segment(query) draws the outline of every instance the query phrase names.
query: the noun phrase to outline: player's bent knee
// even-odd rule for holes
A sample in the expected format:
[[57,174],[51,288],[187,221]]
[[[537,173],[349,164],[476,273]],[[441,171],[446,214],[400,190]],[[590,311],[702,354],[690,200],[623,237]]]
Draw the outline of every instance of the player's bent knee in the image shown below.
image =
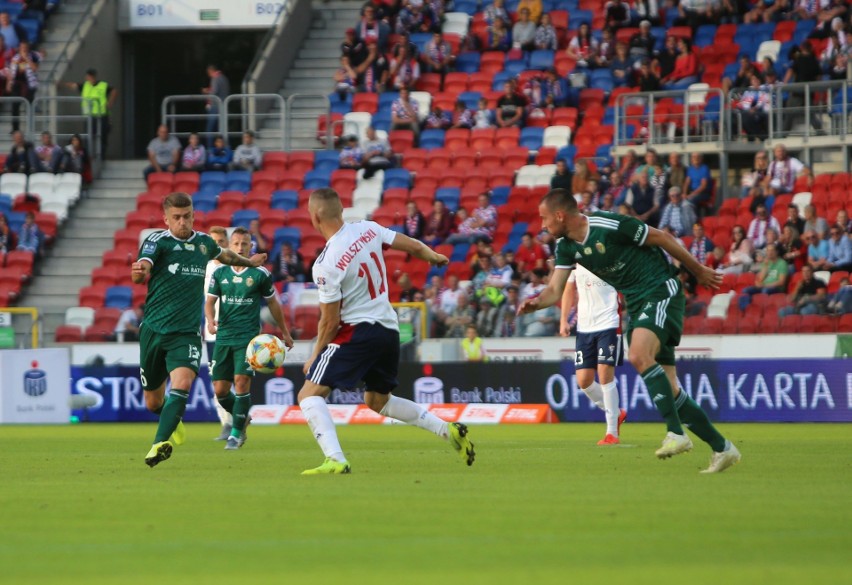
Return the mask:
[[595,369],[585,368],[584,369],[576,370],[576,377],[578,385],[582,388],[587,388],[594,382],[595,376]]
[[300,402],[305,399],[310,397],[317,396],[325,397],[329,394],[330,390],[328,387],[319,385],[309,380],[306,380],[298,395],[298,401]]
[[390,395],[367,391],[364,396],[364,401],[367,406],[375,412],[379,413],[383,410],[389,399]]
[[192,369],[184,367],[178,367],[170,373],[171,387],[173,388],[189,390],[193,383],[196,376],[195,372]]
[[252,378],[248,376],[241,375],[237,375],[234,380],[235,394],[240,395],[248,394],[250,391],[251,382]]
[[215,395],[220,398],[225,398],[230,393],[231,383],[228,381],[221,380],[217,380],[213,382],[213,387]]

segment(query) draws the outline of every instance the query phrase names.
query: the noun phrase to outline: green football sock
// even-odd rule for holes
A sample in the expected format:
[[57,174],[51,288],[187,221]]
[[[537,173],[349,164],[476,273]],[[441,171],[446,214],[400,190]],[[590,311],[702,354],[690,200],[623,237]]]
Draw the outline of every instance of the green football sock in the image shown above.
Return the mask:
[[156,410],[152,411],[155,414],[160,415],[162,412],[164,405],[165,404],[161,404]]
[[680,417],[684,425],[697,436],[706,443],[716,452],[720,452],[724,450],[726,446],[726,440],[713,425],[704,411],[686,392],[681,389],[680,393],[675,401],[675,406]]
[[659,365],[655,364],[640,374],[646,384],[650,397],[666,423],[667,431],[683,436],[684,432],[674,404],[673,390],[663,368]]
[[232,414],[234,413],[235,397],[234,392],[228,392],[227,396],[223,398],[217,396],[217,400],[220,406],[222,406],[227,412]]
[[232,436],[239,437],[245,429],[247,418],[251,405],[251,395],[247,393],[248,394],[236,395],[235,398],[235,402],[233,410],[233,425],[231,433]]
[[172,389],[162,409],[154,443],[158,443],[168,440],[173,433],[181,419],[185,411],[188,398],[188,391],[182,390]]

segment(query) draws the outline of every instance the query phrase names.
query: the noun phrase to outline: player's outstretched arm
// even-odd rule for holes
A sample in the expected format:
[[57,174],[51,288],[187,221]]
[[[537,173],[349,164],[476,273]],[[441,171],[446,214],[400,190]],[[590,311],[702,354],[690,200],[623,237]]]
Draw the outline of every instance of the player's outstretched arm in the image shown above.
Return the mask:
[[421,242],[411,238],[401,233],[397,233],[391,246],[392,249],[403,251],[417,258],[436,266],[444,266],[448,264],[449,260],[446,256],[437,253]]
[[722,275],[710,268],[701,264],[690,254],[688,250],[679,244],[674,237],[667,233],[648,226],[649,232],[644,245],[649,246],[657,246],[669,253],[672,257],[681,262],[681,265],[694,275],[699,285],[715,289],[719,288],[722,281]]
[[313,362],[335,337],[338,331],[340,322],[340,300],[329,303],[320,303],[320,315],[317,339],[311,357],[305,364],[303,368],[304,373],[307,374]]
[[204,310],[207,327],[208,332],[212,335],[216,334],[218,326],[218,323],[215,318],[215,308],[218,297],[209,293],[206,297]]
[[151,263],[146,261],[138,261],[131,264],[131,279],[134,284],[140,284],[144,283],[151,271]]
[[538,296],[526,299],[520,305],[518,309],[518,314],[525,314],[534,312],[554,305],[560,298],[566,285],[571,270],[557,267],[554,271],[547,286]]
[[273,296],[267,299],[267,305],[276,323],[282,332],[281,338],[288,349],[292,349],[294,345],[293,339],[286,325],[282,309],[277,299]]
[[232,266],[255,267],[261,266],[266,262],[267,254],[256,254],[248,258],[242,256],[228,249],[223,249],[221,253],[216,259],[217,260],[224,264]]

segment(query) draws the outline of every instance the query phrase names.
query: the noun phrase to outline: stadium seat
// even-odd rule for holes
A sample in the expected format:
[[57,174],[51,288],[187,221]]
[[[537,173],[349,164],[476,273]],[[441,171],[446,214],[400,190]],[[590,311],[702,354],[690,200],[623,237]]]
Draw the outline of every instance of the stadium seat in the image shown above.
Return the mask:
[[73,325],[60,325],[55,329],[54,340],[58,343],[78,343],[83,341],[83,331],[80,327]]
[[132,303],[132,298],[133,290],[128,286],[114,286],[107,288],[104,301],[104,306],[122,309],[130,307]]

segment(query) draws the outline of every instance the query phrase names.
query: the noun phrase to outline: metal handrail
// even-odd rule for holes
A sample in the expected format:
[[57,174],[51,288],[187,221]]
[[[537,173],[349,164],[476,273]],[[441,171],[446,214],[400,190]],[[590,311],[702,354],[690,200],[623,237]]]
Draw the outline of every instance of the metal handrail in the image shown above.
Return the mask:
[[[62,138],[69,138],[78,133],[85,144],[87,151],[91,154],[93,159],[100,159],[102,154],[100,150],[101,146],[100,136],[94,136],[94,126],[92,116],[83,113],[85,103],[89,103],[89,111],[94,106],[95,100],[91,98],[84,98],[80,96],[36,96],[33,101],[28,123],[31,136],[35,137],[43,128],[38,125],[44,121],[58,144]],[[85,128],[84,132],[76,131],[60,131],[59,123],[75,123],[82,122]],[[58,114],[57,110],[60,104],[73,104],[77,114]],[[47,110],[47,113],[39,114],[43,110]]]
[[[213,102],[217,105],[217,114],[214,114],[219,117],[219,131],[214,134],[223,133],[227,128],[223,125],[224,111],[222,100],[218,96],[210,94],[187,94],[185,95],[177,95],[165,97],[161,105],[161,123],[169,127],[169,132],[177,136],[187,136],[193,132],[187,131],[178,131],[176,125],[177,121],[201,121],[206,122],[212,114],[205,112],[199,113],[183,114],[173,113],[174,107],[177,103],[202,102],[206,103]],[[204,130],[197,133],[206,137],[210,133]]]
[[[220,124],[221,132],[226,138],[232,134],[241,134],[247,130],[257,131],[259,127],[258,120],[266,118],[270,119],[278,117],[280,125],[280,147],[284,151],[286,130],[286,115],[287,109],[285,99],[279,94],[232,94],[225,99],[222,111],[223,117]],[[257,100],[271,101],[280,108],[278,113],[272,112],[270,107],[270,112],[257,112]],[[231,114],[229,110],[229,105],[239,102],[243,104],[242,112]],[[229,130],[229,122],[234,119],[241,120],[240,129],[233,132]]]
[[50,92],[55,92],[56,80],[62,76],[58,73],[60,65],[69,63],[71,59],[68,55],[71,46],[76,42],[81,42],[97,19],[94,14],[96,5],[98,5],[98,11],[107,0],[90,0],[85,10],[81,12],[81,16],[73,30],[71,36],[66,43],[62,51],[45,78],[43,84],[48,86]]
[[[327,95],[318,93],[316,94],[292,94],[287,98],[285,140],[285,150],[289,151],[291,148],[292,122],[294,118],[294,113],[293,102],[306,99],[311,100],[321,100],[325,105],[325,111],[319,114],[329,116],[331,112],[331,108],[330,101]],[[316,119],[316,115],[312,114],[308,116],[301,116],[302,119]],[[333,136],[330,145],[326,145],[327,150],[333,148]]]
[[256,84],[260,75],[260,71],[265,64],[272,52],[271,47],[278,45],[274,41],[281,35],[288,16],[291,14],[295,3],[290,0],[283,0],[283,5],[276,18],[261,43],[262,50],[257,52],[247,70],[246,76],[244,77],[241,88],[243,94],[254,94],[256,90]]
[[[811,137],[811,124],[815,113],[811,105],[811,95],[816,92],[827,92],[827,98],[826,109],[830,115],[833,107],[835,92],[840,91],[843,116],[840,135],[845,136],[849,130],[848,124],[849,110],[848,95],[852,85],[848,80],[834,80],[785,84],[778,84],[770,90],[772,98],[773,113],[770,117],[769,126],[769,138],[775,140],[785,138],[787,133],[784,129],[789,118],[804,115],[806,127],[804,136],[806,140]],[[801,106],[791,107],[784,106],[784,97],[786,93],[788,97],[793,94],[803,94],[804,102]]]
[[[32,140],[31,120],[32,116],[32,104],[25,98],[17,96],[5,96],[0,98],[0,113],[1,111],[0,120],[4,120],[8,117],[11,120],[11,105],[15,103],[21,104],[22,108],[18,115],[19,127],[24,134],[26,140]],[[8,110],[3,106],[10,104]],[[9,114],[5,114],[6,110],[10,112]]]

